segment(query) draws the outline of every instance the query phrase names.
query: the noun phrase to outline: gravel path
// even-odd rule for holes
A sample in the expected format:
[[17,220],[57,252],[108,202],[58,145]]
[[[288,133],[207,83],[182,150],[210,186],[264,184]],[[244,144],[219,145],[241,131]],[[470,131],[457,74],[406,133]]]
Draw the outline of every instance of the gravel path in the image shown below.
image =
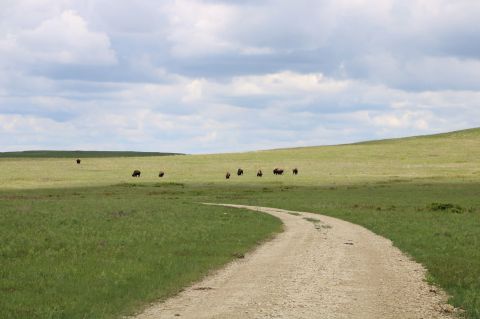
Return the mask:
[[451,318],[451,314],[446,314],[445,293],[424,283],[425,269],[407,257],[388,240],[374,234],[363,227],[330,217],[303,212],[295,212],[272,208],[237,205],[223,205],[232,207],[249,209],[270,214],[281,219],[285,226],[285,231],[246,256],[235,261],[169,300],[152,306],[135,319],[173,318],[321,318]]

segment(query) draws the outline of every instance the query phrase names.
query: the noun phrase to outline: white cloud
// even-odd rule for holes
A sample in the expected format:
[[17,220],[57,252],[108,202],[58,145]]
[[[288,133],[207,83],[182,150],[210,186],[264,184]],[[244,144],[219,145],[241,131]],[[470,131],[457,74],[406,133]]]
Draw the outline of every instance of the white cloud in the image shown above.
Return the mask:
[[374,125],[388,129],[396,129],[400,128],[405,129],[411,129],[423,131],[429,129],[429,123],[433,117],[430,112],[418,112],[407,111],[403,112],[397,112],[395,113],[391,112],[378,115],[374,115],[370,117],[371,121]]
[[234,49],[234,45],[224,38],[222,32],[231,19],[234,11],[232,7],[224,4],[216,3],[204,3],[193,0],[186,0],[184,1],[173,1],[164,6],[164,11],[168,19],[167,39],[172,43],[172,50],[173,54],[183,57],[208,54],[229,51]]
[[15,114],[0,114],[0,142],[3,150],[15,150],[38,149],[44,147],[48,148],[60,140],[64,140],[64,146],[68,145],[68,141],[74,139],[74,125],[71,123],[61,123],[48,118],[35,116]]
[[206,0],[126,1],[20,0],[3,2],[0,14],[0,143],[3,149],[48,148],[102,148],[196,152],[232,151],[265,148],[338,143],[375,138],[428,133],[478,126],[480,115],[480,29],[476,26],[480,10],[480,3],[469,0],[358,0],[238,1]]
[[14,33],[7,33],[2,37],[0,36],[0,58],[11,62],[77,64],[91,64],[95,65],[110,64],[116,63],[116,59],[115,52],[111,49],[109,39],[107,35],[102,33],[88,30],[88,24],[83,18],[73,11],[64,11],[57,16],[42,21],[39,25],[32,29],[26,29],[20,30]]
[[336,80],[326,77],[320,73],[301,74],[289,71],[285,71],[277,73],[261,75],[236,77],[232,79],[232,91],[240,95],[252,95],[259,94],[278,95],[291,94],[292,92],[317,93],[333,93],[343,91],[348,85],[348,81]]

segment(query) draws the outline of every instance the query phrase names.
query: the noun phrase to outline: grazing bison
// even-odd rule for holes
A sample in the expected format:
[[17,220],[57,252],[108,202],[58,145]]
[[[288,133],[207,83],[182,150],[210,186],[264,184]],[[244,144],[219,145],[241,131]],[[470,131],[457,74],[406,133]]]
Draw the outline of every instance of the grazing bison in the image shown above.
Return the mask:
[[282,175],[284,171],[283,169],[276,168],[273,170],[273,174],[276,175]]
[[160,178],[164,176],[165,174],[162,170],[161,172],[160,170],[159,175]]
[[81,162],[80,158],[79,160],[78,158],[76,161],[77,164],[80,164]]
[[132,174],[132,177],[140,177],[141,173],[139,170],[134,170]]
[[237,171],[237,175],[239,176],[243,175],[244,172],[243,169],[239,168]]
[[263,175],[262,171],[260,170],[258,170],[257,175],[257,177],[262,177]]
[[225,179],[229,179],[231,175],[229,174],[231,173],[227,172],[225,177],[227,178]]
[[292,170],[293,174],[293,175],[297,175],[298,174],[298,170],[299,169],[295,168]]

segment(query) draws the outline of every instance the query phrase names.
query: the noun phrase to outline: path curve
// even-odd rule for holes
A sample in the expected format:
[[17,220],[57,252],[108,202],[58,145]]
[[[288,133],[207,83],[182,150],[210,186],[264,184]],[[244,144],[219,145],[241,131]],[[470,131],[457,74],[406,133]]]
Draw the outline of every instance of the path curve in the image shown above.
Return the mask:
[[445,311],[445,294],[424,282],[425,274],[424,268],[407,257],[388,240],[360,226],[328,216],[303,212],[296,212],[273,208],[240,205],[214,204],[225,206],[248,209],[270,214],[281,219],[285,226],[285,231],[247,255],[244,259],[237,260],[167,301],[153,305],[134,318],[138,319],[177,318],[230,318],[383,318],[452,318]]

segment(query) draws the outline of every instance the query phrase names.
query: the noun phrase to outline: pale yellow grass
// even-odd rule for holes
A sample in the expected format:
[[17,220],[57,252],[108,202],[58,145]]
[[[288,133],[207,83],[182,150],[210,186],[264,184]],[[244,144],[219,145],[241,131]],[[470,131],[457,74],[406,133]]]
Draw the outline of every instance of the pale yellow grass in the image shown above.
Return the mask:
[[[442,135],[383,141],[362,144],[288,149],[228,154],[147,157],[84,158],[81,165],[77,165],[73,159],[52,158],[32,159],[0,159],[1,176],[0,189],[17,189],[106,185],[124,183],[176,182],[181,183],[266,183],[283,183],[287,185],[323,185],[348,184],[394,180],[410,180],[414,179],[474,181],[480,180],[480,129],[476,129]],[[271,171],[276,167],[284,168],[287,173],[283,176],[274,176]],[[131,174],[134,169],[139,169],[142,173],[141,178],[132,178]],[[245,169],[245,175],[238,178],[235,174],[238,167]],[[299,168],[300,174],[293,177],[291,170],[294,166]],[[264,174],[263,178],[256,178],[257,169],[262,169]],[[167,175],[160,180],[157,173],[163,169]],[[224,180],[227,171],[233,174],[231,180]]]

